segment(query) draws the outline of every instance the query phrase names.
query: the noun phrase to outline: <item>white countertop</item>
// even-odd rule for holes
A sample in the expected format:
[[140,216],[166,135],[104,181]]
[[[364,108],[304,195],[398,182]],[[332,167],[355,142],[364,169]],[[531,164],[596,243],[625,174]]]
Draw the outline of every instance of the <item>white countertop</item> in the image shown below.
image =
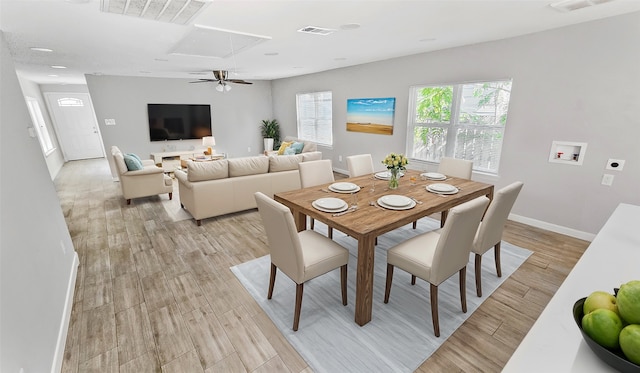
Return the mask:
[[640,206],[620,204],[613,213],[567,277],[503,369],[503,372],[599,372],[618,372],[597,357],[584,341],[574,320],[572,312],[574,303],[579,299],[588,296],[592,291],[601,290],[613,293],[613,289],[631,280],[640,280]]

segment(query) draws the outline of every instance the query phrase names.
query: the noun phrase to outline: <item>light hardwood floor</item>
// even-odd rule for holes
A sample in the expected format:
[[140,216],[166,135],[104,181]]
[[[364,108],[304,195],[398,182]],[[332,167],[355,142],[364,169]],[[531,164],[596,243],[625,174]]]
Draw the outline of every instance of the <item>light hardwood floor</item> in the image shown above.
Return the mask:
[[[201,228],[180,207],[176,185],[173,202],[165,195],[136,199],[127,207],[117,183],[112,180],[106,159],[67,162],[55,181],[63,212],[80,259],[71,319],[61,372],[312,372],[306,363],[290,345],[230,271],[229,267],[267,254],[266,239],[257,210],[203,220]],[[421,372],[499,372],[587,246],[587,242],[509,221],[504,236],[507,241],[535,252],[496,292],[416,371]],[[492,260],[490,253],[485,260]]]

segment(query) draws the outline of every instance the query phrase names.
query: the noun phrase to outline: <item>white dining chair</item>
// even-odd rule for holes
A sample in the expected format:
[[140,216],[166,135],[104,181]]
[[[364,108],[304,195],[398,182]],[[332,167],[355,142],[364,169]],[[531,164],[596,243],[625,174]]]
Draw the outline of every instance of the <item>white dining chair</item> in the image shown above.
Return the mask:
[[411,274],[411,285],[415,284],[416,276],[430,283],[430,297],[433,329],[436,337],[440,336],[438,308],[438,286],[457,272],[459,273],[459,282],[462,311],[466,314],[466,268],[469,258],[472,243],[482,216],[489,202],[488,197],[481,197],[457,206],[450,209],[449,216],[442,230],[432,231],[416,236],[397,245],[387,251],[387,273],[384,302],[388,304],[395,266]]
[[373,162],[371,154],[360,154],[346,157],[347,165],[350,177],[355,177],[364,175],[369,174],[373,174],[374,170]]
[[504,227],[510,212],[523,186],[523,182],[515,182],[497,191],[495,195],[483,217],[474,240],[471,251],[475,254],[475,272],[476,292],[478,297],[482,297],[481,280],[481,267],[483,254],[493,247],[497,277],[501,277],[500,248]]
[[467,179],[471,179],[472,175],[473,161],[463,159],[459,159],[447,157],[443,157],[440,161],[438,172],[447,176],[460,178]]
[[[305,188],[319,185],[334,182],[335,180],[333,172],[331,160],[328,159],[324,160],[320,160],[304,162],[299,163],[299,172],[301,187]],[[329,238],[333,237],[333,227],[328,227],[327,234]],[[310,217],[310,226],[312,231],[314,228],[314,219]]]
[[298,330],[304,286],[305,282],[336,269],[340,268],[342,304],[347,306],[347,268],[349,256],[349,251],[334,241],[314,231],[308,230],[298,232],[291,212],[287,207],[260,192],[256,192],[255,197],[258,209],[264,225],[269,246],[271,263],[269,284],[267,299],[272,298],[276,275],[278,269],[296,283],[296,291],[293,328],[294,332]]

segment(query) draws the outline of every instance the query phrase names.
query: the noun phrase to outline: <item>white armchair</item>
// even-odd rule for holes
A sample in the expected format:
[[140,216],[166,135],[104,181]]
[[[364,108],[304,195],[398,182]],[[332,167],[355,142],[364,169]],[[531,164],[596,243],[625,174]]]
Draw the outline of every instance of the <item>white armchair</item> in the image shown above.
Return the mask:
[[164,174],[163,169],[156,166],[152,160],[141,160],[142,165],[142,169],[138,170],[129,170],[124,159],[124,155],[117,146],[112,146],[111,151],[120,182],[123,195],[129,206],[131,199],[136,198],[168,193],[170,201],[172,199],[173,185],[173,180],[169,176]]

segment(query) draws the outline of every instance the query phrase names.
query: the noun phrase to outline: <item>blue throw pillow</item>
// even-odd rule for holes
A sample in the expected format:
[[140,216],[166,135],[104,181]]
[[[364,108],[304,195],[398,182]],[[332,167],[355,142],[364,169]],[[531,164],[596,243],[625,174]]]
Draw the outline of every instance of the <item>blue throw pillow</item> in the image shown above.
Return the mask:
[[284,152],[283,155],[293,155],[297,154],[295,150],[295,149],[292,148],[292,146],[288,147],[287,147]]
[[304,147],[304,143],[302,142],[295,142],[289,147],[295,150],[295,154],[300,154],[302,151]]
[[143,168],[142,162],[131,154],[124,154],[123,157],[128,170],[131,171],[138,170],[142,170]]
[[142,162],[142,161],[140,157],[133,153],[127,153],[127,155],[129,155],[133,157],[139,161],[141,164]]

